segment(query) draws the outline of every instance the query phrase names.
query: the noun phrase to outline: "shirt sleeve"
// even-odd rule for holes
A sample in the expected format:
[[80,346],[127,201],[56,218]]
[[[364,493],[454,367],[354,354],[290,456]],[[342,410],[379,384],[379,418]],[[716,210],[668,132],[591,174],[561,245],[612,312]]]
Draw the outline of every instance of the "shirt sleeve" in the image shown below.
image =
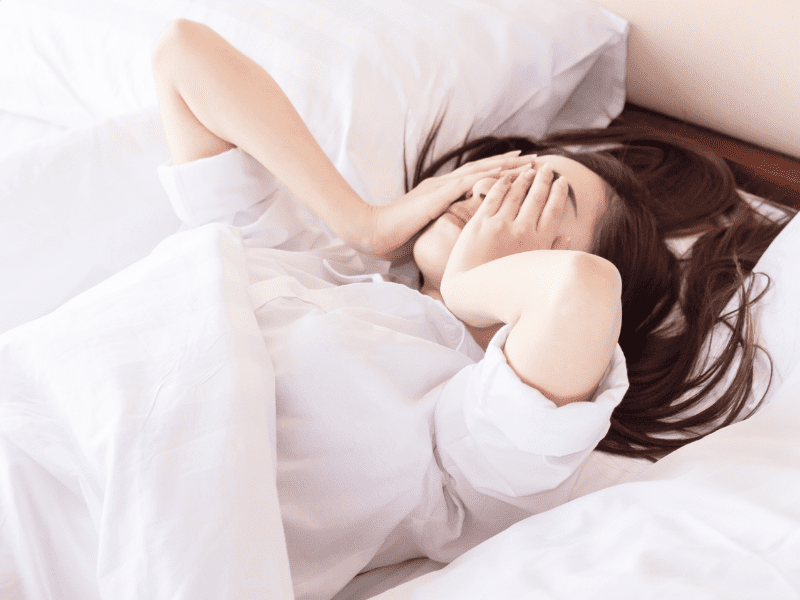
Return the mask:
[[175,213],[187,229],[214,222],[240,227],[247,247],[269,248],[299,253],[313,253],[344,269],[345,274],[363,274],[367,269],[386,270],[389,265],[357,255],[348,247],[273,174],[254,158],[237,147],[219,154],[178,165],[163,165],[158,168],[159,177]]
[[254,206],[272,194],[280,185],[279,180],[257,161],[238,147],[217,155],[178,165],[165,165],[158,168],[159,177],[175,213],[187,227],[196,227],[213,222],[233,223],[236,214]]
[[556,488],[570,476],[607,433],[612,412],[622,399],[629,385],[624,356],[617,344],[612,360],[591,400],[558,406],[538,391],[522,382],[506,361],[502,348],[512,327],[504,326],[492,339],[483,360],[462,370],[444,385],[434,415],[436,445],[443,469],[457,480],[464,480],[478,492],[503,500],[527,496]]

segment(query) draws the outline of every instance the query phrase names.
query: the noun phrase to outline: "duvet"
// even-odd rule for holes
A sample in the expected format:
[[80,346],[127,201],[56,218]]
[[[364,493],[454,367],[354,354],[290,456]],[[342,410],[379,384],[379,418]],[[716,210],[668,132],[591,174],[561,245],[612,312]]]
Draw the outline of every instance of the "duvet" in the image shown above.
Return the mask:
[[[292,598],[291,579],[275,483],[275,415],[271,364],[251,307],[242,242],[236,228],[214,224],[168,237],[147,257],[77,297],[51,314],[0,335],[0,597],[7,598]],[[384,592],[397,579],[386,568],[359,577],[339,598],[366,598],[383,591],[386,598],[530,598],[657,598],[662,591],[688,598],[795,598],[800,587],[800,450],[800,337],[796,307],[800,301],[796,257],[800,223],[796,218],[775,241],[756,267],[770,275],[774,284],[758,310],[761,339],[773,358],[774,373],[766,407],[756,415],[690,445],[651,466],[625,475],[625,463],[596,452],[583,465],[569,503],[519,522],[440,569]]]
[[292,598],[291,582],[275,485],[274,435],[274,392],[270,361],[251,309],[241,242],[233,227],[211,226],[169,237],[150,256],[62,306],[53,313],[0,336],[0,510],[0,595],[4,598]]

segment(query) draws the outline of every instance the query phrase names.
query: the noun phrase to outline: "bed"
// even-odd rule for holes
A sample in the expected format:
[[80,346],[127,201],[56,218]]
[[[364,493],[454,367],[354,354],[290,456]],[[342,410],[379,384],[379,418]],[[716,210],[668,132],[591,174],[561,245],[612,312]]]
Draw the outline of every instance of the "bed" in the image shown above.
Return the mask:
[[[86,598],[294,598],[274,480],[274,422],[270,420],[264,352],[249,312],[242,252],[231,229],[182,233],[155,172],[169,158],[150,70],[150,51],[167,22],[179,16],[207,23],[269,70],[291,99],[328,155],[362,197],[378,205],[402,194],[405,161],[447,107],[438,147],[442,150],[469,137],[495,132],[537,135],[570,127],[605,126],[619,118],[722,151],[766,215],[797,204],[800,125],[792,102],[800,92],[787,64],[774,81],[724,61],[730,45],[746,37],[703,27],[718,4],[698,1],[668,14],[652,3],[570,0],[497,0],[429,3],[419,0],[284,3],[264,1],[3,0],[0,4],[0,206],[0,270],[0,597],[5,599]],[[771,276],[774,285],[757,307],[760,340],[774,359],[765,409],[653,463],[593,453],[564,494],[565,503],[518,523],[447,565],[420,558],[362,573],[336,596],[337,600],[452,598],[797,598],[800,593],[800,312],[800,222],[795,218],[768,249],[755,269]],[[779,72],[799,10],[785,2],[756,22],[742,1],[729,13],[726,32],[746,24],[774,46],[774,54],[757,45]],[[745,78],[780,91],[755,101]],[[755,396],[767,389],[769,368],[758,363]],[[391,266],[363,258],[363,273],[386,272]],[[136,343],[120,345],[122,332],[137,330]]]

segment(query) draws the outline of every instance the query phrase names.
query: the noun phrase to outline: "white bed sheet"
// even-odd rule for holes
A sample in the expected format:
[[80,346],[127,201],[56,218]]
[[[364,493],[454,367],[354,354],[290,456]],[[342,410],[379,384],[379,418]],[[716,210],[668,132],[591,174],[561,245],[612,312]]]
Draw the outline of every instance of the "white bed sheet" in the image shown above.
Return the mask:
[[0,159],[0,205],[4,214],[0,224],[0,279],[4,285],[0,301],[0,333],[48,313],[64,302],[145,256],[164,238],[178,229],[180,222],[172,211],[157,176],[156,168],[170,157],[157,109],[153,108],[127,116],[111,118],[102,123],[41,136]]
[[0,151],[0,160],[17,152],[22,148],[41,139],[62,133],[68,128],[43,120],[25,116],[8,111],[0,110],[0,137],[3,141]]

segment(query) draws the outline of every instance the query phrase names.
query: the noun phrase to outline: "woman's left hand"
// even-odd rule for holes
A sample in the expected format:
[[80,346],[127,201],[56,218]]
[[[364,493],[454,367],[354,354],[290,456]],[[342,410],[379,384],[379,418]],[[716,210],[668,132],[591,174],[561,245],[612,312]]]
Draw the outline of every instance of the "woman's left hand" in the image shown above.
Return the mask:
[[383,206],[369,206],[365,235],[362,230],[360,247],[352,246],[360,252],[386,260],[400,259],[411,256],[413,242],[419,232],[432,221],[442,215],[448,207],[470,190],[477,181],[489,177],[500,178],[502,171],[514,171],[531,164],[531,156],[519,156],[519,150],[509,153],[468,163],[447,174],[426,179],[409,192],[393,203]]
[[456,276],[488,262],[513,254],[540,249],[565,249],[568,242],[557,234],[563,217],[567,200],[568,187],[565,178],[560,178],[553,183],[553,169],[545,164],[537,173],[529,169],[519,175],[513,183],[507,175],[494,184],[473,216],[465,226],[450,255],[444,277]]

